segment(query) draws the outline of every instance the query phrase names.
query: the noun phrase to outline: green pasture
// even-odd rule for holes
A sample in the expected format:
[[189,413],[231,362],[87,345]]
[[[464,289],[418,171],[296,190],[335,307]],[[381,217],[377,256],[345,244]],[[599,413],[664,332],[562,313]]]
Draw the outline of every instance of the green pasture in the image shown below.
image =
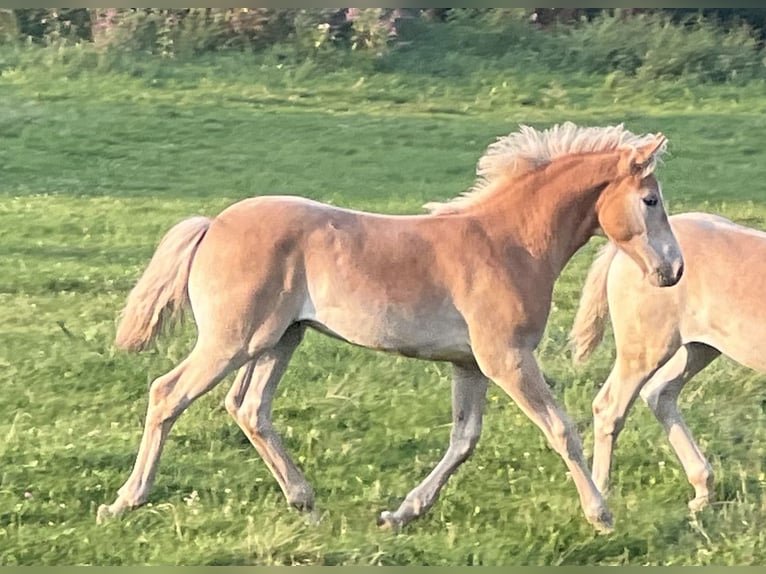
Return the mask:
[[[45,65],[1,69],[0,89],[0,564],[425,564],[429,565],[612,564],[756,564],[766,558],[766,377],[720,359],[690,384],[681,399],[687,420],[715,468],[717,502],[694,518],[685,507],[692,492],[659,426],[644,405],[636,405],[617,446],[611,507],[615,516],[615,533],[598,536],[583,519],[574,485],[540,432],[498,388],[490,391],[483,436],[474,456],[457,472],[430,513],[398,534],[379,530],[374,521],[381,510],[394,507],[440,458],[448,442],[450,415],[449,366],[377,354],[310,333],[290,365],[274,408],[275,425],[315,488],[322,520],[315,526],[287,506],[275,481],[222,405],[228,380],[192,406],[172,431],[149,504],[117,521],[96,526],[96,507],[111,500],[131,469],[141,431],[148,383],[184,356],[194,335],[191,324],[141,355],[118,352],[112,346],[116,316],[162,234],[180,219],[193,214],[213,215],[238,199],[261,194],[298,194],[343,206],[389,213],[419,213],[424,202],[452,197],[472,184],[475,162],[489,143],[525,122],[541,128],[567,119],[594,126],[622,122],[635,132],[662,131],[670,138],[670,153],[659,173],[670,211],[703,210],[720,213],[753,227],[766,228],[766,99],[762,85],[713,86],[512,72],[456,81],[435,75],[337,67],[332,71],[219,56],[196,64],[139,62],[122,71],[61,70]],[[611,365],[611,339],[581,368],[572,367],[565,340],[597,239],[577,255],[561,278],[539,360],[557,396],[577,425],[590,454],[590,404]]]

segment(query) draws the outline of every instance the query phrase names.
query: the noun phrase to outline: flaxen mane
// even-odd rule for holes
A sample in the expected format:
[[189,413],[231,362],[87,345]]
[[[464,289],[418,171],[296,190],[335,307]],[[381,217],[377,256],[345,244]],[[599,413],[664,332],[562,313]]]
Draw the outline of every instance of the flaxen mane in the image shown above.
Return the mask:
[[[477,179],[472,188],[448,202],[431,202],[423,206],[433,214],[443,214],[455,212],[478,201],[491,191],[491,184],[501,177],[517,174],[549,164],[555,159],[569,154],[607,151],[629,146],[636,147],[649,142],[655,134],[636,135],[624,128],[623,124],[604,127],[580,127],[571,122],[566,122],[541,131],[526,125],[521,125],[519,131],[500,138],[489,146],[478,162],[476,171]],[[646,167],[645,176],[653,171],[655,164],[654,160]],[[664,145],[655,156],[661,155],[665,150]]]

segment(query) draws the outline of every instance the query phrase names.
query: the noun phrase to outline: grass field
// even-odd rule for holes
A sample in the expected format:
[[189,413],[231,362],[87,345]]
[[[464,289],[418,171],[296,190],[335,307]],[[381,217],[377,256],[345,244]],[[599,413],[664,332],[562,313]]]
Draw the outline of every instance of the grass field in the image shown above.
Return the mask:
[[[194,335],[191,325],[139,356],[115,351],[112,345],[116,316],[162,234],[179,219],[197,213],[212,215],[236,200],[259,194],[300,194],[339,205],[391,213],[418,213],[423,202],[455,196],[472,183],[475,163],[488,143],[524,122],[542,127],[568,119],[596,126],[623,121],[634,131],[661,131],[669,136],[671,153],[659,173],[671,212],[698,209],[720,213],[751,226],[766,228],[765,100],[761,86],[614,85],[598,79],[514,75],[462,83],[436,77],[356,73],[349,68],[325,75],[308,67],[254,67],[230,58],[191,66],[147,63],[138,73],[53,73],[47,68],[4,71],[0,81],[0,515],[0,564],[485,564],[754,564],[766,558],[765,377],[721,359],[691,383],[681,399],[687,419],[715,468],[717,502],[693,519],[685,507],[691,491],[658,424],[643,405],[637,405],[617,446],[611,501],[616,532],[598,536],[583,520],[573,483],[537,428],[497,388],[490,391],[483,436],[475,454],[450,481],[432,512],[397,536],[374,526],[381,509],[392,508],[431,469],[447,445],[450,419],[449,366],[377,354],[310,333],[290,365],[275,406],[275,424],[316,490],[321,522],[313,526],[287,507],[275,481],[222,405],[226,382],[199,401],[176,423],[149,504],[118,521],[96,527],[95,508],[112,500],[133,464],[145,409],[147,384],[184,356]],[[584,368],[571,367],[565,340],[596,240],[574,258],[558,284],[551,320],[538,358],[590,451],[590,403],[611,365],[612,344],[609,340]]]

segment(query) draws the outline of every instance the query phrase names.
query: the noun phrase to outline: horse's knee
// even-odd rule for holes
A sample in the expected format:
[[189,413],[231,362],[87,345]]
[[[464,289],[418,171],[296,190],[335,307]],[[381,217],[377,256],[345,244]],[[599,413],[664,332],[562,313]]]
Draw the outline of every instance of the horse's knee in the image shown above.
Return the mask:
[[453,437],[452,442],[452,446],[458,458],[462,461],[464,461],[470,457],[474,451],[478,443],[480,437],[479,433],[471,433]]
[[593,419],[594,431],[600,432],[605,423],[606,417],[605,413],[606,407],[605,401],[597,397],[592,404],[592,413]]
[[224,405],[227,411],[233,418],[238,419],[238,413],[241,403],[234,394],[228,393],[224,400]]
[[454,427],[450,439],[450,447],[463,462],[474,452],[480,438],[482,430],[482,423],[481,419],[472,418]]
[[604,391],[606,390],[602,388],[595,398],[592,403],[592,412],[594,419],[602,417],[602,413],[609,408],[610,399],[609,394]]
[[272,424],[269,415],[263,412],[260,405],[253,405],[245,404],[238,407],[236,411],[236,417],[241,420],[254,437],[262,438],[266,437],[273,432]]
[[608,436],[616,436],[623,429],[625,417],[615,415],[610,408],[602,403],[593,402],[593,424],[594,434],[601,437]]
[[597,427],[599,435],[615,438],[621,432],[624,427],[625,419],[624,417],[615,417],[611,418],[602,418],[598,423],[594,423],[594,431]]
[[149,387],[149,395],[147,421],[160,424],[174,420],[197,398],[214,387],[233,367],[237,366],[230,357],[210,357],[198,343],[190,355],[180,364],[172,370],[154,380]]
[[582,450],[580,439],[571,423],[565,420],[556,420],[551,424],[549,440],[552,446],[557,452],[570,458],[578,458]]
[[172,400],[172,392],[178,378],[167,374],[157,378],[150,384],[147,417],[147,419],[159,424],[177,417],[183,409],[177,402]]

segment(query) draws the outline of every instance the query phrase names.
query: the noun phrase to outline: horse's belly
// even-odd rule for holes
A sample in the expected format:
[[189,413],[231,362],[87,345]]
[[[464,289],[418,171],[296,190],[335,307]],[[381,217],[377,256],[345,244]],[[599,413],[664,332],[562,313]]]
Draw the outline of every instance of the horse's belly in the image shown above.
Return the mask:
[[683,330],[684,340],[689,341],[695,341],[709,345],[716,348],[729,358],[745,366],[766,373],[766,354],[763,353],[762,344],[766,339],[766,322],[759,312],[754,309],[748,309],[743,312],[736,308],[736,304],[727,306],[721,310],[720,302],[708,298],[708,312],[692,320],[687,319]]
[[762,372],[766,372],[766,355],[763,354],[761,342],[766,340],[766,329],[760,325],[746,325],[740,324],[731,326],[731,330],[727,329],[725,331],[712,329],[705,330],[698,333],[691,333],[689,339],[707,344],[717,349],[724,355],[744,366]]
[[451,325],[435,323],[415,326],[420,331],[415,333],[391,333],[383,337],[378,337],[377,345],[373,347],[381,350],[419,359],[450,361],[462,361],[470,359],[472,355],[466,329],[456,329]]
[[318,309],[305,309],[301,318],[318,330],[356,345],[409,357],[431,360],[456,361],[470,360],[472,356],[467,327],[463,319],[456,311],[443,313],[421,313],[389,308],[377,309],[368,307],[364,310],[355,308],[351,303],[334,307],[325,307]]

